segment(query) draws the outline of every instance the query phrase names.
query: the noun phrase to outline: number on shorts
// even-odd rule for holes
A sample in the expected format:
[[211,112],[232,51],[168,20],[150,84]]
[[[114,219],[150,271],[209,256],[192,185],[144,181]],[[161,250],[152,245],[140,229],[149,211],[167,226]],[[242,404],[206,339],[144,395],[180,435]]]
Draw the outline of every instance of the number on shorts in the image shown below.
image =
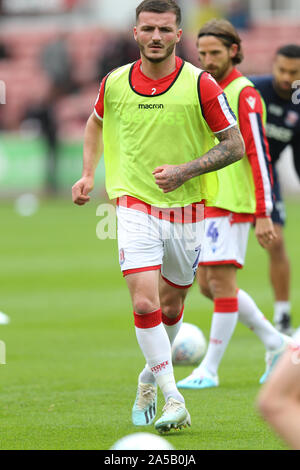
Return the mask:
[[207,233],[207,237],[211,238],[213,243],[216,243],[218,239],[219,235],[219,233],[217,227],[215,227],[216,222],[215,221],[210,223]]
[[199,246],[195,248],[196,255],[197,253],[196,259],[193,265],[193,269],[194,275],[195,277],[196,273],[198,267],[200,255],[201,249],[201,245],[199,245]]

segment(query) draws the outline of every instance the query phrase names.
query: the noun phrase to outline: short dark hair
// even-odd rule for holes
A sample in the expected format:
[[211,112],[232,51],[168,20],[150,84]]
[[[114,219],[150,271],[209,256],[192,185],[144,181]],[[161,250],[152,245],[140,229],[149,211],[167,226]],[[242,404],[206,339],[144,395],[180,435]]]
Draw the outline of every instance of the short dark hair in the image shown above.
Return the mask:
[[289,44],[279,48],[276,53],[276,55],[281,55],[285,57],[294,59],[295,58],[300,58],[300,45],[293,44]]
[[181,23],[181,10],[177,3],[173,0],[143,0],[141,4],[136,8],[136,20],[138,21],[139,16],[141,12],[149,12],[162,13],[170,11],[174,12],[176,16],[176,23],[178,27]]
[[224,19],[212,19],[203,25],[200,30],[198,34],[198,39],[204,36],[214,36],[218,38],[222,42],[225,47],[230,48],[232,44],[238,44],[238,50],[236,56],[232,60],[232,64],[238,64],[242,62],[244,57],[241,44],[241,39],[238,33],[233,25],[228,21]]

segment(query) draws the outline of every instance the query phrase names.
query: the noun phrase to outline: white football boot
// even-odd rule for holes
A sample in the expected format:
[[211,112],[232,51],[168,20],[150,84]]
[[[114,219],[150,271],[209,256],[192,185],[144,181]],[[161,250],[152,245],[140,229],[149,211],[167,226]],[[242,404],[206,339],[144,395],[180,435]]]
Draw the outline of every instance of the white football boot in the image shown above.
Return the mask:
[[157,401],[157,387],[151,384],[138,383],[138,387],[135,402],[132,409],[132,421],[135,426],[147,426],[153,423],[156,415]]
[[178,430],[184,427],[191,426],[191,420],[190,415],[184,404],[184,403],[178,401],[171,397],[170,397],[165,405],[163,409],[163,413],[160,419],[156,421],[155,425],[155,429],[161,434],[169,432],[172,429]]

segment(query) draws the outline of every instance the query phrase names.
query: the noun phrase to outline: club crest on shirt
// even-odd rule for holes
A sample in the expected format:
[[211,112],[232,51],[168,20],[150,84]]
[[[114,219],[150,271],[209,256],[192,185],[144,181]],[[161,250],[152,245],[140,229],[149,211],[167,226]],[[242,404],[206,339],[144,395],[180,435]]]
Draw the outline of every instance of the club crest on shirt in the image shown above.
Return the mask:
[[119,251],[119,262],[121,266],[125,261],[125,255],[124,250],[122,247]]
[[299,119],[299,116],[297,112],[290,110],[289,110],[285,118],[285,124],[290,127],[294,127],[297,123]]

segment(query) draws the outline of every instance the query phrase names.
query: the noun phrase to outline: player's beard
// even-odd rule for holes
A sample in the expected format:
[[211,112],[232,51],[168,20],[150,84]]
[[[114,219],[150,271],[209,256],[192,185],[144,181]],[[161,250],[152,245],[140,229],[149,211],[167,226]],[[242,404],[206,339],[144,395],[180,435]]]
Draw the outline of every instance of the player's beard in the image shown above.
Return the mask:
[[171,56],[176,46],[176,43],[174,43],[167,47],[164,55],[159,57],[149,56],[145,51],[146,47],[137,41],[138,46],[142,55],[150,62],[155,63],[159,63],[164,61],[169,57]]
[[212,66],[212,68],[206,68],[206,69],[213,77],[218,82],[222,81],[222,80],[227,73],[232,63],[230,58],[229,57],[229,53],[228,56],[227,61],[226,61],[219,66]]

